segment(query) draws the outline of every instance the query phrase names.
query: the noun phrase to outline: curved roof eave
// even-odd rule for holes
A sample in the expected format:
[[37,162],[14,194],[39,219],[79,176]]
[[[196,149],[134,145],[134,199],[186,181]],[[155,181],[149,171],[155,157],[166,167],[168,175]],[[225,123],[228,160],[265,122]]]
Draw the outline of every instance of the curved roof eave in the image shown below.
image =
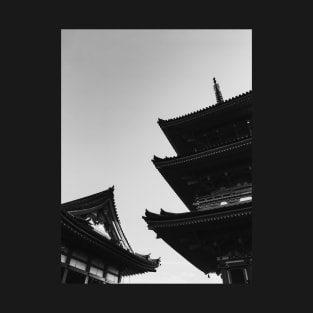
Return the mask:
[[245,138],[245,139],[238,141],[225,145],[220,146],[212,149],[205,150],[200,152],[185,156],[181,156],[167,157],[163,159],[158,157],[154,156],[154,159],[152,161],[156,168],[160,168],[170,166],[187,162],[197,159],[208,157],[215,154],[222,153],[227,151],[236,149],[247,145],[252,144],[252,138],[250,137]]
[[238,217],[247,216],[252,214],[252,203],[247,203],[245,204],[240,204],[223,209],[215,209],[204,211],[200,211],[180,213],[171,213],[163,211],[162,208],[160,214],[153,213],[146,210],[146,216],[142,217],[146,222],[151,229],[157,228],[170,227],[174,227],[200,223],[213,222],[218,220],[227,219]]

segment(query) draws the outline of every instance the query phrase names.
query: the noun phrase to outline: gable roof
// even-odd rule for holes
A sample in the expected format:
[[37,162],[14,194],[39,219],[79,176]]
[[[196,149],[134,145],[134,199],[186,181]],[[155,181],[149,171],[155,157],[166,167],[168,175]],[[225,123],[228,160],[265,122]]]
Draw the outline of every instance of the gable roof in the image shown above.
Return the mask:
[[77,212],[81,211],[82,212],[84,211],[91,212],[99,209],[99,205],[100,206],[104,204],[109,200],[111,200],[114,205],[113,207],[114,209],[114,214],[116,217],[118,221],[120,221],[119,220],[114,200],[114,186],[111,187],[101,192],[100,192],[87,196],[71,201],[61,204],[63,210],[69,212]]
[[93,212],[100,210],[107,204],[109,204],[110,212],[114,220],[117,224],[117,232],[118,232],[117,236],[121,236],[126,246],[133,252],[133,251],[125,235],[121,226],[115,203],[114,194],[114,186],[113,186],[101,192],[88,196],[81,198],[65,203],[61,205],[63,210],[67,212],[78,216],[82,214]]

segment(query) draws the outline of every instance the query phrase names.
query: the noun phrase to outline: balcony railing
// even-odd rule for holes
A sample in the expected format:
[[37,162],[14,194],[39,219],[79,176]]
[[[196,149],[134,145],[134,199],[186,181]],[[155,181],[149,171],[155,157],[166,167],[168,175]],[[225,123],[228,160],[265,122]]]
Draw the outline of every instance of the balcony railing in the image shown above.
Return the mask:
[[198,210],[206,210],[213,209],[224,206],[228,206],[236,204],[240,202],[252,201],[252,184],[246,184],[246,185],[238,187],[223,189],[219,191],[213,192],[208,195],[197,197],[195,199],[194,205],[197,206]]

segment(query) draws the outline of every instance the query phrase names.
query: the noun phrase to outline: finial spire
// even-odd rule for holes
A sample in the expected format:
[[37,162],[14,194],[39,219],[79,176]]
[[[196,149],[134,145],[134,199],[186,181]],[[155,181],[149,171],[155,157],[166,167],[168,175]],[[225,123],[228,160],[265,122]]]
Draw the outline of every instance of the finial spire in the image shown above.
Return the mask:
[[215,76],[213,79],[214,84],[214,88],[216,97],[217,103],[219,103],[223,102],[223,99],[222,94],[220,90],[219,84],[216,81]]

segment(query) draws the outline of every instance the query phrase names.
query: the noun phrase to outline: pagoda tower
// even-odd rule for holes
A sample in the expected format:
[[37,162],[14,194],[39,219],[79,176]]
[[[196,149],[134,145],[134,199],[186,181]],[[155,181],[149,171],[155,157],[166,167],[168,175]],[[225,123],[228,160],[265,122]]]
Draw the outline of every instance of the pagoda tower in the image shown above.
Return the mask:
[[247,284],[251,282],[252,276],[252,244],[251,240],[252,200],[252,152],[251,148],[252,140],[252,90],[245,93],[224,101],[219,86],[214,78],[214,87],[216,98],[216,104],[198,111],[172,119],[165,120],[159,119],[158,124],[178,155],[164,158],[154,157],[153,162],[156,168],[183,202],[189,211],[182,213],[172,213],[161,210],[160,214],[153,213],[146,210],[144,218],[149,228],[186,259],[205,274],[216,273],[221,275],[224,284]]

